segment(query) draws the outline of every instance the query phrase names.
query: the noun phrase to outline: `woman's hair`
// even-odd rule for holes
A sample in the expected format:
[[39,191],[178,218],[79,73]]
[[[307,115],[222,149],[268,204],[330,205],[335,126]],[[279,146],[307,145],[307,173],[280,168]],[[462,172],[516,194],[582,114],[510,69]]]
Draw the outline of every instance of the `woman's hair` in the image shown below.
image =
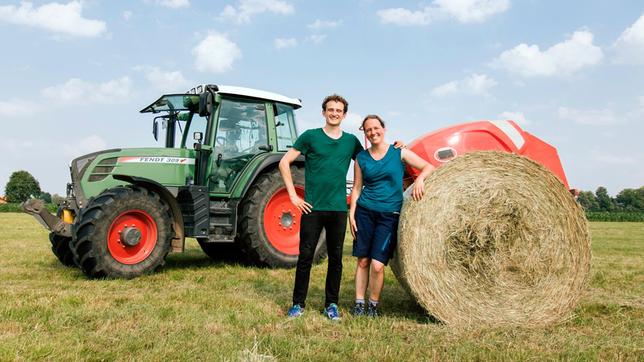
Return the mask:
[[358,129],[363,130],[364,130],[364,126],[366,121],[369,119],[377,119],[379,122],[382,128],[385,128],[385,124],[381,117],[375,114],[371,114],[369,115],[368,115],[363,119],[361,127]]

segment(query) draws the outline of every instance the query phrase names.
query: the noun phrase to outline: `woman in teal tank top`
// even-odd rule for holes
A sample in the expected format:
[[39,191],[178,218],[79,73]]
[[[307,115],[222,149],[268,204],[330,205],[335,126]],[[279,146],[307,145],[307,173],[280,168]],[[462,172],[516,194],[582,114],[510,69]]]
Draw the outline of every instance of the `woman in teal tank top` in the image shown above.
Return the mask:
[[[358,258],[355,277],[356,303],[353,311],[354,315],[362,315],[377,316],[379,299],[384,282],[384,269],[395,250],[398,220],[403,198],[403,185],[404,163],[422,171],[413,184],[412,196],[416,201],[424,196],[424,179],[433,170],[433,166],[408,149],[397,149],[385,142],[385,124],[378,115],[369,115],[363,121],[362,128],[371,145],[368,149],[361,151],[356,158],[354,173],[354,185],[352,190],[349,217],[351,232],[354,238],[353,255]],[[370,291],[368,304],[364,302],[368,285]]]

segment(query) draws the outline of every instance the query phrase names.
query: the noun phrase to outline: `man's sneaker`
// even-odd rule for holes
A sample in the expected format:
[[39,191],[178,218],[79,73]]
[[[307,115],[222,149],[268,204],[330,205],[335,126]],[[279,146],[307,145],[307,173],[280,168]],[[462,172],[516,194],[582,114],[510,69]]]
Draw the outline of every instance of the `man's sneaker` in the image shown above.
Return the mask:
[[327,318],[333,321],[341,320],[340,319],[339,313],[338,311],[338,307],[335,303],[331,303],[328,307],[325,308],[323,313],[327,316]]
[[363,302],[357,302],[354,307],[353,310],[353,315],[356,316],[363,316],[366,314],[365,303]]
[[367,316],[372,317],[378,317],[379,313],[378,312],[378,308],[377,304],[369,303],[368,306],[367,312]]
[[304,313],[304,308],[302,308],[299,304],[295,304],[289,309],[287,314],[289,318],[296,318],[302,316]]

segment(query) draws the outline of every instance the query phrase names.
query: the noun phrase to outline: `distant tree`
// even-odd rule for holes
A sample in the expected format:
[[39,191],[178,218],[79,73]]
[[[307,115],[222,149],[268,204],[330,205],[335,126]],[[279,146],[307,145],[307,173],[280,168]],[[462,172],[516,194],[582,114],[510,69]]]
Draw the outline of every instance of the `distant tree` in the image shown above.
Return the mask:
[[61,202],[66,198],[62,196],[55,193],[51,196],[51,202],[56,205],[60,205],[61,203]]
[[23,202],[32,196],[37,197],[41,195],[41,190],[38,182],[28,171],[21,170],[12,173],[5,187],[5,195],[9,203],[18,203]]
[[599,207],[600,211],[614,211],[615,207],[613,199],[612,199],[608,193],[606,188],[602,186],[601,186],[599,187],[598,187],[595,193],[596,198],[598,203],[599,203]]
[[52,201],[52,197],[50,193],[46,192],[41,192],[41,194],[37,197],[42,200],[46,203],[51,203]]
[[599,211],[600,209],[599,204],[596,197],[595,196],[591,191],[583,191],[581,192],[580,192],[578,197],[578,201],[584,209],[584,210],[589,211]]
[[628,188],[621,191],[615,198],[615,202],[618,208],[625,211],[644,211],[644,186],[637,189],[630,189]]

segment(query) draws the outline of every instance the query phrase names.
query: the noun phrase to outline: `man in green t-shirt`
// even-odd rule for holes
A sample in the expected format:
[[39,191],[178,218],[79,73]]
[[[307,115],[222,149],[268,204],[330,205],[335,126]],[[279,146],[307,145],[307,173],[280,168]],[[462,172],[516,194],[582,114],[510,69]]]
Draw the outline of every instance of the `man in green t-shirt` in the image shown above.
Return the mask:
[[[339,320],[338,306],[339,293],[342,270],[342,253],[347,221],[346,186],[345,180],[350,163],[363,148],[359,140],[353,135],[342,131],[340,125],[348,109],[348,103],[343,97],[334,94],[325,98],[322,104],[322,114],[326,122],[324,127],[308,130],[298,137],[292,148],[285,154],[279,164],[279,168],[292,203],[302,211],[299,252],[293,295],[293,305],[288,312],[288,317],[300,317],[304,311],[313,257],[322,229],[326,230],[326,239],[328,255],[328,267],[325,290],[325,315],[332,320]],[[300,154],[305,156],[305,196],[302,200],[296,193],[290,170],[290,166]]]

